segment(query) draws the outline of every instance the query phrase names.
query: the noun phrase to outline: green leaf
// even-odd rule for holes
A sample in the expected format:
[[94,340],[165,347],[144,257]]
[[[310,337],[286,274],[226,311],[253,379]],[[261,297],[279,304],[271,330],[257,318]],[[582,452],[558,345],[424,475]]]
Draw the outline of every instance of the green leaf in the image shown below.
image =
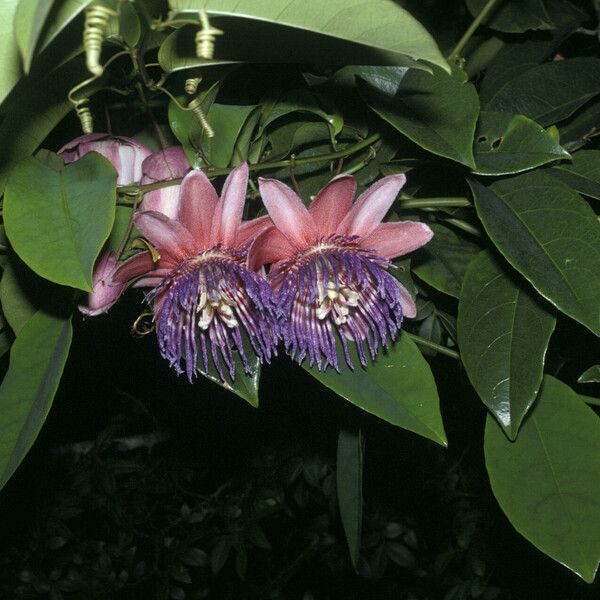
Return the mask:
[[[339,395],[359,407],[395,425],[411,431],[445,446],[447,443],[439,408],[439,400],[434,378],[427,363],[412,340],[406,335],[402,334],[390,351],[378,355],[376,360],[365,369],[358,366],[353,371],[346,365],[342,350],[338,354],[340,373],[331,368],[322,371],[304,366],[308,373]],[[354,365],[360,365],[350,342]]]
[[22,73],[21,62],[16,37],[13,26],[18,8],[19,0],[0,0],[0,13],[3,17],[0,20],[0,38],[2,41],[3,49],[0,55],[0,103],[1,105],[21,77]]
[[[215,25],[227,32],[217,42],[216,56],[228,56],[222,48],[230,44],[238,59],[254,55],[259,41],[268,52],[262,57],[268,62],[275,60],[286,62],[321,62],[326,55],[329,65],[337,58],[332,51],[324,54],[324,36],[335,37],[345,51],[339,53],[339,59],[345,59],[344,64],[361,64],[359,60],[351,60],[349,50],[358,44],[359,55],[370,55],[377,65],[388,62],[396,63],[407,58],[424,60],[450,71],[449,67],[432,37],[418,21],[392,0],[370,0],[367,9],[363,0],[330,0],[325,3],[308,0],[288,0],[283,6],[280,0],[258,0],[254,2],[241,4],[236,0],[169,0],[169,6],[175,13],[190,12],[197,14],[199,9],[205,9]],[[281,51],[283,41],[285,52]]]
[[564,183],[580,193],[593,198],[600,200],[600,150],[582,150],[573,154],[571,163],[562,163],[557,165],[547,172],[561,180]]
[[388,93],[392,89],[388,80],[385,88],[376,91],[371,85],[363,84],[361,89],[366,101],[372,109],[391,125],[419,145],[430,152],[457,161],[474,169],[473,140],[479,109],[478,97],[474,85],[461,82],[435,67],[432,74],[410,69],[397,83],[396,91],[393,95]]
[[[489,15],[484,19],[483,23],[492,29],[508,33],[519,33],[530,30],[548,30],[554,27],[547,13],[542,0],[522,0],[514,1],[509,0],[498,2]],[[466,0],[467,8],[474,17],[478,16],[489,0]]]
[[203,130],[198,135],[193,134],[189,137],[193,145],[201,150],[202,155],[209,165],[219,168],[224,168],[229,166],[233,156],[235,145],[246,121],[256,107],[252,106],[244,106],[228,105],[213,103],[208,112],[207,119],[215,133],[213,138],[208,137]]
[[132,2],[121,2],[119,5],[118,15],[119,25],[119,34],[125,42],[130,48],[134,48],[139,42],[141,35],[141,26],[139,17]]
[[47,19],[41,39],[40,47],[40,51],[45,49],[92,1],[93,0],[61,0],[58,2],[53,3],[52,9]]
[[356,568],[360,554],[362,530],[363,500],[362,490],[363,480],[363,468],[364,438],[360,429],[353,431],[341,429],[338,436],[336,471],[337,493],[339,510],[353,566]]
[[428,244],[420,251],[419,256],[424,257],[424,261],[413,267],[413,271],[425,282],[441,292],[459,298],[463,277],[472,258],[480,250],[477,245],[455,234],[453,230],[443,225],[434,224],[430,226],[435,234]]
[[485,456],[492,489],[502,509],[515,528],[541,551],[572,570],[589,583],[593,581],[600,558],[600,521],[598,517],[600,490],[600,427],[597,415],[567,385],[547,375],[537,402],[529,418],[523,423],[519,436],[515,442],[508,441],[492,418],[488,417],[485,434]]
[[59,172],[32,157],[24,160],[13,170],[6,187],[4,205],[4,216],[7,235],[17,253],[30,268],[44,278],[57,283],[89,291],[92,286],[92,272],[95,261],[112,228],[115,212],[116,186],[116,171],[109,161],[95,153],[89,153],[74,163],[67,165]]
[[542,127],[525,116],[505,113],[482,111],[475,135],[474,153],[476,165],[475,173],[483,175],[500,175],[518,173],[550,162],[569,157],[569,153]]
[[554,178],[540,172],[532,172],[499,181],[487,188],[475,181],[470,182],[478,214],[489,236],[508,261],[531,282],[538,292],[563,312],[580,322],[596,334],[600,334],[600,224],[588,204],[576,193]]
[[568,117],[584,104],[600,92],[600,59],[592,57],[580,57],[558,61],[543,64],[516,75],[491,97],[485,107],[486,111],[505,112],[525,115],[545,127]]
[[22,329],[11,350],[10,361],[8,371],[0,387],[0,487],[3,487],[14,472],[34,442],[50,409],[67,358],[72,336],[71,321],[38,311]]
[[600,365],[594,365],[581,374],[577,380],[578,383],[600,383]]
[[555,327],[555,318],[539,301],[525,283],[517,280],[506,273],[502,265],[488,252],[482,252],[471,263],[466,274],[459,303],[458,322],[458,336],[461,358],[471,382],[483,402],[494,415],[510,439],[515,439],[520,425],[535,399],[542,381],[544,361],[550,337]]
[[[3,142],[0,146],[0,194],[4,189],[9,171],[21,160],[31,155],[58,124],[73,108],[67,97],[68,91],[72,87],[90,76],[82,61],[77,60],[68,63],[51,72],[46,72],[23,79],[12,95],[6,106],[6,114],[10,114],[10,118],[4,118],[0,124],[0,138]],[[93,83],[86,87],[86,93],[91,93],[100,87],[99,83]],[[32,93],[33,88],[37,93]]]
[[575,151],[590,142],[590,140],[600,134],[600,104],[597,100],[584,107],[572,117],[562,123],[559,128],[560,138],[563,145],[568,151]]
[[29,72],[34,52],[45,21],[52,7],[52,0],[20,0],[15,16],[15,36],[22,57],[25,74]]

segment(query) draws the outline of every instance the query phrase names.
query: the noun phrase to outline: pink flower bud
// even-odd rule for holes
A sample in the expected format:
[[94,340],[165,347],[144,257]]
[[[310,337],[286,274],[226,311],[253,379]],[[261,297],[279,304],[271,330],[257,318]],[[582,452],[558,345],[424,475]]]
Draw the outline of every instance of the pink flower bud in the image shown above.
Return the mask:
[[[164,180],[170,180],[183,177],[191,168],[181,146],[175,146],[152,154],[145,159],[142,165],[142,184],[149,184]],[[160,212],[172,219],[177,219],[179,199],[179,185],[173,185],[146,193],[140,207],[140,211],[155,211]]]
[[124,290],[125,284],[113,281],[113,276],[118,264],[118,258],[116,253],[112,251],[105,251],[96,264],[93,274],[93,283],[92,292],[88,296],[86,304],[79,305],[80,312],[87,316],[96,316],[107,312],[109,308],[114,305]]
[[114,136],[104,133],[94,133],[76,138],[61,148],[59,153],[67,164],[73,162],[89,152],[94,151],[104,156],[115,168],[118,174],[117,185],[125,185],[140,181],[142,174],[142,161],[151,154],[151,150],[142,144],[131,138],[120,136]]

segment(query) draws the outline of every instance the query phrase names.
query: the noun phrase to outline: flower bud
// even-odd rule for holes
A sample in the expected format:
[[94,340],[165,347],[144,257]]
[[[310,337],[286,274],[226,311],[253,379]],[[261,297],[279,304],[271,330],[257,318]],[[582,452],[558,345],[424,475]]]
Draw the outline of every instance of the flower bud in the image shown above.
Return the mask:
[[125,185],[140,181],[142,174],[142,161],[151,154],[151,150],[142,144],[131,138],[120,136],[114,136],[103,133],[94,133],[78,137],[65,145],[58,152],[67,164],[73,162],[89,152],[96,151],[110,161],[117,171],[117,185]]
[[95,316],[107,312],[109,308],[115,304],[124,290],[125,284],[113,281],[113,276],[118,264],[118,258],[116,253],[112,251],[105,251],[96,264],[93,274],[93,283],[92,292],[88,296],[86,304],[79,305],[80,312],[87,316]]

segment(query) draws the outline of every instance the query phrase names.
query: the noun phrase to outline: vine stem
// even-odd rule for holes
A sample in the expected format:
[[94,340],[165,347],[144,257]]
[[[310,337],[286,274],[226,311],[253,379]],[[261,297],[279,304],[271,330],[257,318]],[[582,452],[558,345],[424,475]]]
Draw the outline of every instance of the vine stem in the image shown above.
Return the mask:
[[428,340],[406,331],[403,332],[413,340],[416,344],[428,347],[459,361],[460,359],[460,354],[457,352],[447,347]]
[[[381,138],[381,134],[375,133],[364,140],[350,147],[343,150],[318,156],[272,162],[265,162],[248,165],[251,172],[259,172],[265,170],[310,164],[314,162],[325,162],[347,157],[371,145]],[[168,180],[144,185],[138,184],[118,187],[118,191],[122,194],[134,194],[140,191],[146,192],[171,186],[181,184],[182,178]],[[234,168],[228,168],[216,169],[211,167],[204,169],[204,173],[209,177],[215,177],[229,174]]]
[[451,62],[458,58],[460,54],[478,27],[494,7],[494,6],[498,0],[488,0],[488,1],[481,11],[467,29],[448,57],[448,61]]
[[401,208],[419,208],[442,207],[466,207],[471,206],[471,202],[467,198],[459,197],[435,197],[431,198],[406,198],[408,199],[400,198]]

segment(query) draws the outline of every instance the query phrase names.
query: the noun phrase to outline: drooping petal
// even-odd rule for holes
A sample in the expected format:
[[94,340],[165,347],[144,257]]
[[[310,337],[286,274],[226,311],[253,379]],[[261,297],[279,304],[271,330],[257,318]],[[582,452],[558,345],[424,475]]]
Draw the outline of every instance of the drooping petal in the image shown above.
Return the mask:
[[410,318],[414,318],[417,314],[417,310],[416,305],[412,297],[408,291],[403,285],[398,282],[398,287],[400,291],[399,301],[402,309],[402,313],[404,317]]
[[238,247],[250,239],[255,238],[261,233],[274,225],[269,215],[261,217],[249,221],[243,222],[238,229],[236,235],[234,246]]
[[315,222],[320,235],[327,236],[336,232],[339,224],[351,209],[357,186],[356,180],[353,176],[346,174],[342,174],[332,179],[316,196],[314,200],[308,209]]
[[198,248],[207,248],[210,244],[211,229],[218,200],[218,196],[213,186],[206,175],[201,170],[193,170],[185,176],[180,188],[178,220],[191,234],[195,240]]
[[277,180],[258,178],[259,186],[263,202],[276,226],[292,245],[299,249],[311,244],[318,236],[316,224],[301,200],[291,188]]
[[151,150],[134,139],[122,136],[115,136],[105,133],[95,133],[81,136],[64,145],[58,152],[66,163],[72,162],[92,151],[97,152],[105,157],[115,168],[117,172],[117,185],[124,185],[141,180],[142,174],[141,165],[145,158],[151,154]]
[[176,260],[180,261],[194,254],[197,250],[197,246],[194,239],[191,234],[182,224],[167,217],[161,213],[152,211],[138,212],[134,217],[134,223],[139,230],[143,235],[158,251],[161,256],[166,253]]
[[426,224],[412,221],[401,221],[399,222],[381,223],[367,236],[360,239],[360,245],[365,248],[369,248],[374,250],[380,255],[387,259],[391,259],[400,256],[404,255],[419,248],[428,242],[433,237],[433,232]]
[[109,308],[115,304],[122,293],[124,289],[124,284],[115,281],[113,277],[117,266],[117,256],[115,252],[110,251],[104,253],[94,268],[92,293],[88,294],[86,303],[78,306],[80,312],[87,316],[95,316],[107,312]]
[[366,236],[374,230],[377,225],[381,222],[406,180],[405,174],[397,174],[385,177],[370,186],[359,198],[338,227],[338,232],[350,236],[356,235],[361,236]]
[[231,171],[224,183],[220,200],[217,205],[213,220],[211,234],[211,241],[213,244],[220,243],[227,247],[233,246],[235,239],[237,230],[241,222],[245,201],[249,175],[249,171],[247,163],[243,163]]
[[290,243],[286,237],[275,227],[271,227],[259,235],[251,247],[249,253],[249,263],[252,269],[255,270],[267,264],[271,264],[279,261],[292,258],[296,255],[296,250]]
[[130,280],[141,275],[148,273],[154,270],[156,266],[149,251],[144,251],[124,261],[116,270],[113,279],[118,282],[125,283]]
[[[150,184],[159,181],[176,179],[182,177],[189,171],[190,167],[181,146],[174,146],[152,154],[146,158],[142,164],[142,184]],[[179,199],[179,186],[173,185],[146,193],[140,206],[141,211],[156,211],[161,212],[170,218],[176,219],[178,215]]]

